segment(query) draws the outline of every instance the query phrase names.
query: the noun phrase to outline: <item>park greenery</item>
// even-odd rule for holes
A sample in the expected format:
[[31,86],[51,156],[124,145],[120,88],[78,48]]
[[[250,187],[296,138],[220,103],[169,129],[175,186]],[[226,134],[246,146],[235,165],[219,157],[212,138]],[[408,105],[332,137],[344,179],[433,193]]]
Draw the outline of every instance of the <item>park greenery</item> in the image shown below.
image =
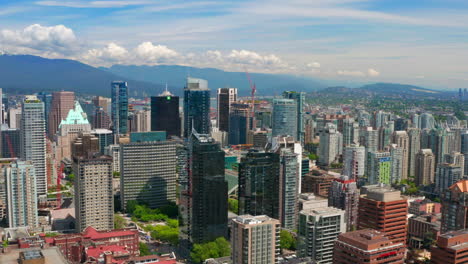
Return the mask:
[[159,208],[153,209],[150,208],[146,205],[142,203],[138,203],[137,201],[127,201],[126,212],[132,215],[132,219],[144,222],[157,221],[166,221],[170,218],[177,218],[178,214],[178,208],[175,203],[171,203],[165,206]]
[[145,231],[150,232],[152,239],[158,240],[160,241],[169,243],[173,245],[177,245],[179,241],[178,242],[179,228],[179,224],[178,220],[174,219],[168,219],[165,224],[151,225],[146,225],[144,228]]
[[114,214],[114,228],[116,229],[120,229],[125,228],[127,223],[125,219],[120,215],[116,214]]
[[217,258],[229,256],[231,251],[230,244],[224,237],[220,237],[213,241],[201,244],[194,244],[190,255],[191,259],[194,263],[201,263],[205,260],[209,258]]
[[147,256],[152,254],[147,244],[142,242],[139,242],[139,246],[140,256]]
[[239,203],[237,199],[229,198],[228,201],[228,210],[236,214],[238,214],[239,210]]
[[296,240],[294,236],[289,231],[285,230],[281,230],[280,235],[280,248],[282,249],[295,250],[296,248]]

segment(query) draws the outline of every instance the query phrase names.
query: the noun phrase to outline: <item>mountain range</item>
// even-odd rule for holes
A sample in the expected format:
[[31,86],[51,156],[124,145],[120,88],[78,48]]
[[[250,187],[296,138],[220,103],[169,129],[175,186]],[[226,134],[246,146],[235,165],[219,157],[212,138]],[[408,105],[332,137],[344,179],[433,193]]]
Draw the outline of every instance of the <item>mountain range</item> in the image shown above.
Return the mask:
[[[130,96],[147,96],[156,95],[162,92],[167,84],[170,91],[178,96],[182,95],[186,77],[190,76],[207,80],[212,91],[220,87],[238,87],[240,96],[250,95],[250,87],[246,72],[229,72],[212,68],[201,68],[173,65],[143,66],[127,65],[114,65],[108,68],[102,67],[97,68],[74,60],[62,59],[51,59],[28,55],[0,55],[0,86],[6,93],[23,94],[47,91],[67,90],[76,92],[77,94],[110,96],[110,83],[115,80],[124,80],[128,82]],[[250,73],[250,77],[257,87],[257,95],[262,96],[278,95],[285,90],[312,92],[328,88],[322,82],[309,78],[290,75],[276,74]],[[388,95],[434,97],[442,96],[448,93],[410,85],[383,83],[376,83],[350,89],[355,93]]]

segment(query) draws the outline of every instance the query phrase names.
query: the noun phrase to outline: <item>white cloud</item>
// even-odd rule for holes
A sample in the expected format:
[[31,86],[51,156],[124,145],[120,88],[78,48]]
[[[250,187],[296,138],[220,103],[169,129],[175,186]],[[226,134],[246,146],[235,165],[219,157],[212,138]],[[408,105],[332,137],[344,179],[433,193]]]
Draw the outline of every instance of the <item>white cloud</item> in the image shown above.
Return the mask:
[[112,42],[105,47],[101,49],[92,49],[87,51],[82,57],[86,62],[91,63],[101,63],[99,62],[117,63],[122,62],[126,60],[129,53],[126,49]]
[[321,66],[321,64],[317,62],[311,62],[313,63],[308,63],[306,66],[309,68],[320,68]]
[[366,75],[363,72],[359,71],[340,70],[339,71],[338,69],[337,74],[341,76],[359,77],[363,77]]
[[280,58],[273,54],[263,56],[258,53],[252,51],[244,50],[232,50],[230,54],[226,56],[232,63],[250,65],[255,65],[260,66],[258,65],[271,66],[279,66],[283,64],[283,63]]
[[173,58],[178,56],[178,53],[174,50],[171,49],[166,46],[162,45],[155,45],[151,42],[143,42],[135,48],[134,52],[138,59],[145,62],[157,64],[162,62],[167,61],[167,59]]
[[371,68],[369,69],[368,70],[368,76],[372,77],[376,77],[380,75],[380,74],[381,73],[376,70]]

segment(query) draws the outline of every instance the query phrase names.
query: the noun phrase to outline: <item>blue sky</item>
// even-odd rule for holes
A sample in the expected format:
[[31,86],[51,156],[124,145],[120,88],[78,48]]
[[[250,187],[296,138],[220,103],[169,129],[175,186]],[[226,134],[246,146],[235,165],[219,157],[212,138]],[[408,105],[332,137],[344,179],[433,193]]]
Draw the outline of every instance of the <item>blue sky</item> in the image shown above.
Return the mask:
[[415,84],[440,89],[451,89],[468,86],[468,1],[464,0],[244,0],[235,1],[131,0],[108,0],[94,1],[76,0],[12,1],[0,0],[0,51],[17,54],[31,54],[54,58],[70,58],[98,66],[108,66],[114,64],[176,64],[200,67],[215,67],[232,71],[242,71],[246,68],[253,72],[283,73],[307,76],[320,79],[360,83],[385,81]]

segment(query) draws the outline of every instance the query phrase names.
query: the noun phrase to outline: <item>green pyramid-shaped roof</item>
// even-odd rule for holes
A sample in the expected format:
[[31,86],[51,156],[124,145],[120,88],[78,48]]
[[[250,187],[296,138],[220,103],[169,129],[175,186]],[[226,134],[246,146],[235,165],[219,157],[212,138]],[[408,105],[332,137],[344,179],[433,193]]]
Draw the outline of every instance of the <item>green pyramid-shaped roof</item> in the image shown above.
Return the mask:
[[87,119],[86,115],[78,101],[75,101],[75,105],[73,109],[70,110],[66,118],[67,119],[62,120],[59,126],[59,128],[63,125],[83,124],[89,124],[89,122]]

